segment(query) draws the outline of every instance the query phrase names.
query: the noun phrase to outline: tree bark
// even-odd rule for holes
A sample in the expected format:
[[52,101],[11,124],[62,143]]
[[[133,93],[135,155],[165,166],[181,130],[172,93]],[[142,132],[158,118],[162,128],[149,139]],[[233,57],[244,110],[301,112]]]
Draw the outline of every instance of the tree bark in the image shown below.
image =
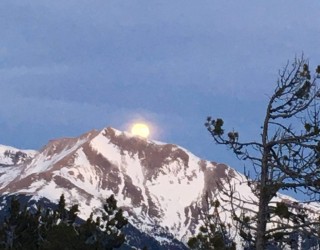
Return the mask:
[[257,216],[257,222],[256,243],[256,249],[262,250],[266,249],[266,240],[265,235],[268,216],[268,215],[269,194],[267,185],[268,181],[268,154],[267,150],[264,150],[264,151],[261,169],[261,178],[259,194],[259,208]]
[[[259,202],[259,209],[257,217],[257,223],[256,242],[256,249],[262,250],[266,249],[266,239],[265,235],[267,222],[268,214],[268,202],[269,204],[268,198],[266,194],[262,193]],[[265,192],[265,187],[260,189],[260,191]]]
[[257,216],[257,221],[256,244],[256,250],[262,250],[266,249],[266,243],[267,243],[265,235],[266,231],[266,227],[268,219],[268,214],[269,210],[268,206],[270,199],[268,183],[269,179],[269,171],[268,158],[270,153],[270,149],[267,145],[269,122],[271,112],[271,108],[273,100],[272,97],[269,103],[266,115],[264,122],[262,137],[262,141],[263,149],[261,165],[261,176],[259,192],[259,208]]

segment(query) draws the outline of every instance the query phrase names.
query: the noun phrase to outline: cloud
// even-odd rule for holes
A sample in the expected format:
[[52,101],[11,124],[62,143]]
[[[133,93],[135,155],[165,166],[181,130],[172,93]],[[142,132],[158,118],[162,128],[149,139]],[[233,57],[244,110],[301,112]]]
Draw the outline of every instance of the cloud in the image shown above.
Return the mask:
[[[205,1],[201,4],[186,3],[182,1],[160,2],[137,4],[133,2],[113,1],[95,1],[89,4],[85,1],[69,1],[65,3],[61,1],[36,1],[32,3],[21,1],[4,1],[0,20],[1,48],[5,48],[4,64],[8,65],[0,77],[10,78],[9,84],[26,82],[30,85],[25,91],[29,94],[49,96],[51,91],[54,98],[75,101],[75,96],[86,96],[85,89],[92,89],[91,93],[98,96],[97,100],[101,103],[100,89],[105,90],[105,86],[117,86],[121,89],[129,85],[143,85],[150,96],[155,88],[168,88],[175,85],[190,86],[209,92],[213,95],[230,95],[244,99],[257,97],[257,93],[267,93],[270,84],[275,82],[277,70],[289,59],[305,50],[306,55],[317,57],[317,43],[320,32],[316,22],[312,22],[312,16],[317,15],[315,8],[308,10],[309,14],[303,22],[294,15],[287,14],[307,7],[294,0],[290,5],[273,2],[254,5],[248,2],[236,3],[213,1]],[[42,86],[48,83],[56,85],[50,91],[44,90]],[[80,92],[68,95],[75,87]],[[56,88],[64,89],[61,94]],[[59,69],[49,69],[52,65]]]
[[[48,139],[60,135],[75,135],[95,127],[114,126],[124,130],[127,124],[136,119],[146,119],[159,128],[160,138],[195,148],[197,152],[205,151],[210,156],[209,146],[200,144],[208,136],[202,126],[203,120],[209,114],[225,117],[227,122],[247,131],[243,135],[250,134],[254,127],[259,127],[260,113],[277,80],[277,72],[287,61],[302,52],[313,61],[320,57],[318,46],[320,38],[320,27],[317,22],[320,1],[309,1],[303,4],[297,0],[289,2],[272,0],[267,2],[253,4],[249,1],[212,1],[188,2],[180,0],[174,1],[112,1],[62,0],[44,1],[3,0],[0,4],[0,99],[0,122],[3,133],[1,139],[8,133],[14,139],[17,131],[23,131],[25,138],[19,142]],[[304,17],[298,19],[297,14]]]

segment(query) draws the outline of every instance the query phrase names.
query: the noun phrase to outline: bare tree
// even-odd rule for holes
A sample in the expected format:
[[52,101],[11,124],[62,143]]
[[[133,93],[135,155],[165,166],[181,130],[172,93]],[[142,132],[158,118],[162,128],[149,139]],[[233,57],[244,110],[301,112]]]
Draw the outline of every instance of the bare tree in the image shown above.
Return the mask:
[[[226,133],[223,128],[224,122],[221,118],[215,119],[208,117],[205,125],[216,143],[225,145],[231,149],[239,159],[249,161],[252,165],[253,177],[247,172],[248,181],[257,197],[257,213],[254,226],[249,226],[254,232],[254,243],[256,249],[266,249],[270,240],[281,234],[282,240],[288,232],[307,231],[315,236],[319,237],[316,227],[319,223],[318,218],[301,217],[301,213],[295,208],[295,204],[283,202],[274,203],[272,199],[277,196],[278,191],[291,190],[303,194],[307,202],[319,201],[320,195],[320,142],[319,138],[320,126],[319,116],[320,108],[319,103],[320,93],[318,83],[320,76],[320,66],[317,67],[314,74],[310,74],[309,63],[302,57],[288,64],[279,72],[279,78],[275,89],[267,104],[265,117],[261,129],[261,137],[258,141],[240,142],[239,133],[234,130]],[[290,222],[282,223],[278,222],[277,227],[268,227],[268,223],[273,223],[274,216],[289,218]]]

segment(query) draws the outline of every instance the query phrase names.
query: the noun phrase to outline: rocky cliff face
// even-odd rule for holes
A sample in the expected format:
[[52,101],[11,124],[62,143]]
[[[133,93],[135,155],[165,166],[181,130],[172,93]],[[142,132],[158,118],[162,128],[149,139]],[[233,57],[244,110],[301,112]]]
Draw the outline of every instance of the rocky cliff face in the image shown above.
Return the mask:
[[[20,159],[17,164],[10,165],[13,161],[9,162],[5,168],[1,168],[0,185],[0,192],[5,195],[14,193],[32,195],[36,200],[43,196],[55,203],[63,192],[66,199],[75,203],[79,203],[83,218],[87,218],[91,212],[101,207],[101,202],[111,194],[114,194],[120,205],[127,211],[130,223],[139,230],[153,237],[160,242],[167,242],[168,238],[163,231],[169,232],[174,238],[186,242],[189,237],[199,227],[199,206],[205,204],[206,195],[214,196],[220,192],[218,183],[226,183],[228,178],[233,185],[237,185],[237,190],[243,196],[254,199],[251,189],[245,184],[240,184],[244,177],[228,166],[200,159],[186,150],[176,145],[161,143],[133,136],[127,133],[118,131],[112,128],[106,128],[100,131],[91,131],[76,138],[66,138],[51,141],[38,152],[30,151],[24,160]],[[225,220],[231,219],[225,214]],[[4,158],[0,158],[4,165]]]

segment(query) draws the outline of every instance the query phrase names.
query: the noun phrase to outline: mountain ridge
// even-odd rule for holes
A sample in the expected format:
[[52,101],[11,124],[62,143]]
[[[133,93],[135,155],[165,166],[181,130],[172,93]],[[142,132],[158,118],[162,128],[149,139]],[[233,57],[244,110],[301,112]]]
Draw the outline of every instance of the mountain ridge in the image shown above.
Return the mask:
[[[56,139],[50,141],[29,159],[14,166],[0,168],[0,191],[3,195],[16,194],[30,195],[35,199],[46,198],[55,202],[63,192],[65,197],[73,203],[79,203],[82,218],[87,218],[91,212],[99,210],[104,199],[109,195],[114,194],[120,205],[126,212],[130,223],[139,230],[153,237],[159,242],[164,244],[170,241],[164,233],[166,231],[178,240],[186,243],[189,237],[196,233],[201,223],[201,207],[205,205],[207,194],[211,199],[221,194],[221,187],[218,183],[226,184],[229,180],[231,185],[237,186],[237,191],[247,199],[255,199],[250,188],[244,180],[244,176],[228,166],[224,164],[208,161],[199,158],[187,150],[177,145],[158,142],[142,138],[109,127],[101,130],[92,130],[77,137]],[[225,222],[231,222],[231,215],[224,212],[221,216]],[[292,198],[280,195],[277,200],[288,199],[293,202]]]

